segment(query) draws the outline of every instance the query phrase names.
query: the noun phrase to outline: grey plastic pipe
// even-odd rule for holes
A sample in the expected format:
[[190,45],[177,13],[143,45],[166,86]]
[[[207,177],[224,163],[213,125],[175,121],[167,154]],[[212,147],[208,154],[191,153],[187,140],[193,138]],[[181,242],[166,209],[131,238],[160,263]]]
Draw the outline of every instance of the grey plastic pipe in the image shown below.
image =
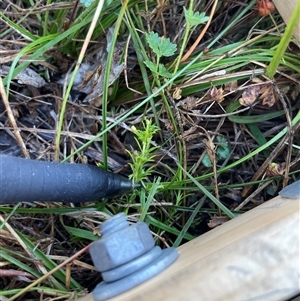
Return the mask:
[[42,201],[49,202],[76,202],[97,201],[105,197],[117,195],[130,190],[137,186],[130,180],[119,175],[108,172],[95,166],[80,164],[46,162],[21,158],[0,154],[0,204],[9,204],[13,203]]

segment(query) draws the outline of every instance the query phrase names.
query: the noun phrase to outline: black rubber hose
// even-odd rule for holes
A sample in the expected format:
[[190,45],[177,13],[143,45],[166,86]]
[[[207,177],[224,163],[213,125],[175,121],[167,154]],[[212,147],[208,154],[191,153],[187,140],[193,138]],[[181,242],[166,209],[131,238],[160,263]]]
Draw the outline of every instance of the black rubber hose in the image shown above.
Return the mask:
[[46,162],[21,158],[0,154],[0,204],[6,204],[22,202],[33,202],[37,201],[54,202],[75,202],[98,201],[105,197],[114,196],[133,189],[135,186],[132,181],[119,175],[111,173],[92,165],[63,163]]

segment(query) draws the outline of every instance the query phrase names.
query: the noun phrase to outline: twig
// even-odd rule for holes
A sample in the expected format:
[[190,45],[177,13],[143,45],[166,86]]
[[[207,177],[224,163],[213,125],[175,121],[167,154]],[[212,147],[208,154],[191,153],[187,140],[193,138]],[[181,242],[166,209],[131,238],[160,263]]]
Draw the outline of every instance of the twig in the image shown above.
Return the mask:
[[8,118],[14,130],[15,137],[19,146],[20,146],[22,152],[25,158],[30,158],[29,154],[24,143],[22,138],[20,134],[20,130],[19,130],[15,119],[11,108],[7,97],[5,91],[5,90],[2,79],[0,76],[0,94],[2,98],[4,105],[6,109]]
[[218,5],[218,0],[215,0],[210,14],[209,19],[205,26],[201,32],[197,39],[191,47],[183,57],[181,60],[181,62],[183,62],[187,60],[198,45],[202,39],[211,23],[212,19],[216,9],[217,3]]
[[285,162],[286,164],[284,176],[283,181],[283,187],[286,187],[288,183],[289,177],[290,166],[292,154],[292,148],[293,138],[295,131],[294,127],[292,126],[292,122],[290,114],[291,114],[291,106],[289,102],[289,108],[288,108],[283,96],[276,83],[275,81],[273,84],[273,89],[275,90],[282,105],[286,116],[288,130],[287,134],[288,138],[288,144],[286,158]]
[[242,209],[248,202],[252,200],[255,196],[269,185],[271,184],[273,180],[269,180],[271,181],[268,181],[264,183],[260,186],[253,192],[240,204],[232,211],[238,211]]

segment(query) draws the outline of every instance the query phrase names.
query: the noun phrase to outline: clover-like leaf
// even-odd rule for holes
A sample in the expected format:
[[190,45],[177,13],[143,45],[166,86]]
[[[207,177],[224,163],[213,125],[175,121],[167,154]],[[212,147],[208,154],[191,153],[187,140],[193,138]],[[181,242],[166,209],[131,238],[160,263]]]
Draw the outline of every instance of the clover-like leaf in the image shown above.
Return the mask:
[[[215,153],[215,158],[217,162],[221,160],[225,160],[230,154],[231,149],[226,138],[221,136],[217,136],[217,139],[219,144],[216,148]],[[212,165],[212,156],[209,156],[209,152],[205,154],[202,160],[203,165],[206,167],[211,167]],[[206,149],[207,151],[209,150],[207,149]]]
[[217,155],[217,159],[219,160],[223,160],[227,158],[230,154],[230,146],[226,138],[222,136],[217,136],[217,141],[218,139],[219,144],[216,151]]
[[171,78],[172,76],[172,74],[167,70],[163,64],[159,64],[158,69],[157,71],[157,66],[152,62],[148,60],[147,60],[143,62],[145,63],[145,65],[153,72],[163,77],[167,78]]
[[172,73],[169,72],[163,64],[159,64],[158,73],[160,75],[166,78],[170,78],[172,77]]
[[160,57],[164,56],[167,57],[172,56],[175,52],[177,48],[177,45],[171,42],[169,38],[159,37],[157,33],[151,32],[148,34],[146,34],[146,40],[150,47],[157,56]]
[[205,14],[204,12],[200,13],[198,12],[192,13],[194,12],[190,9],[186,9],[184,6],[184,12],[187,23],[192,27],[197,25],[206,23],[209,19],[209,17],[205,16]]
[[148,60],[144,61],[145,64],[151,71],[156,73],[157,71],[156,70],[156,66],[152,61]]

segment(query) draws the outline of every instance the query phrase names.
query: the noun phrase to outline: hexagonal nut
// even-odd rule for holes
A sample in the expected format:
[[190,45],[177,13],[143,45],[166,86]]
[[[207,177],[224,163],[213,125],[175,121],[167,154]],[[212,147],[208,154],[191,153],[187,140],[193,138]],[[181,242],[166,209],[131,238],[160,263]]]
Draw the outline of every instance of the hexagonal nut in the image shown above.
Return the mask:
[[91,245],[89,251],[96,269],[101,272],[115,268],[136,258],[147,252],[154,247],[155,243],[152,235],[146,223],[142,222],[135,223],[136,224],[122,228],[118,231],[106,236],[95,242]]

